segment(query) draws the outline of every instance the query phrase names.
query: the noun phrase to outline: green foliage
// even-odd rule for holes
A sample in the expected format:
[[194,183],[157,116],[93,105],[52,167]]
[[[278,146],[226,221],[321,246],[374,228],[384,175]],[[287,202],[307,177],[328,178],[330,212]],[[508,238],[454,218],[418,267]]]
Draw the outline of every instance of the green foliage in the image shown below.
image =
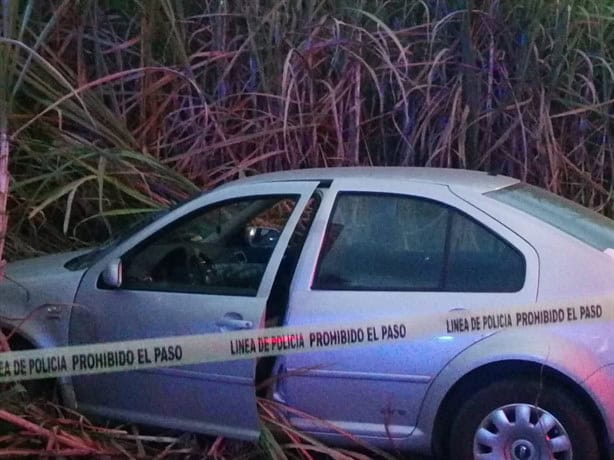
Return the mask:
[[614,149],[612,126],[614,90],[614,3],[597,0],[529,0],[518,2],[495,0],[259,0],[27,1],[11,1],[10,34],[0,42],[0,56],[8,56],[11,87],[8,121],[11,138],[11,231],[7,245],[10,257],[54,250],[107,238],[131,213],[162,206],[236,177],[277,169],[342,165],[417,165],[487,169],[519,177],[609,213]]

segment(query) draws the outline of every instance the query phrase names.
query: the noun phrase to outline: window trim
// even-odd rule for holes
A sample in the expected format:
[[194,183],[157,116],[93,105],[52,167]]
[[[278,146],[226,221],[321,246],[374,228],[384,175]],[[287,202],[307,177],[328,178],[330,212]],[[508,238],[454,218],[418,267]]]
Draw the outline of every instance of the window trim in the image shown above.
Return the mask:
[[[525,288],[527,280],[527,263],[525,254],[507,239],[488,226],[461,209],[436,199],[428,197],[402,193],[371,191],[338,191],[330,211],[316,260],[314,273],[309,287],[311,291],[332,292],[336,291],[345,292],[428,292],[469,294],[473,293],[488,294],[511,294],[519,292]],[[433,203],[450,211],[446,218],[446,228],[441,276],[436,289],[428,288],[410,288],[386,287],[376,288],[369,286],[359,286],[327,288],[318,286],[318,279],[322,263],[323,251],[329,230],[332,224],[332,219],[335,214],[341,197],[352,196],[385,196]],[[455,214],[464,217],[503,243],[521,258],[522,266],[522,281],[517,290],[501,290],[497,291],[487,290],[450,290],[445,288],[449,269],[451,228]]]

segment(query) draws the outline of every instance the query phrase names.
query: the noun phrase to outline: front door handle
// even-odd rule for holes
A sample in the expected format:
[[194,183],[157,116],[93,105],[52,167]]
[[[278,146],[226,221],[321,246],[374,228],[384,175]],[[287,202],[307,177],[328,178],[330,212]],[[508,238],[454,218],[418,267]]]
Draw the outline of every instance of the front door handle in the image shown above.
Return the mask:
[[46,307],[47,318],[50,319],[61,319],[61,307],[56,305],[50,305]]
[[234,313],[230,313],[223,316],[223,317],[216,321],[216,325],[221,328],[229,330],[253,329],[253,321],[244,320],[241,315]]

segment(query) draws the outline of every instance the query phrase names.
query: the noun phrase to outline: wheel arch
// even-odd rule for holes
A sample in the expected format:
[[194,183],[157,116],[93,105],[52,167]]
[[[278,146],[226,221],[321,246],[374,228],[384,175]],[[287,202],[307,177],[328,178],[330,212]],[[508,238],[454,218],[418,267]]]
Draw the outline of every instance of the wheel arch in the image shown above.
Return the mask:
[[535,378],[554,383],[561,386],[572,394],[586,409],[597,432],[600,443],[599,449],[604,452],[608,444],[608,431],[602,413],[591,396],[582,386],[565,374],[547,365],[525,360],[512,359],[485,364],[472,370],[456,381],[446,394],[436,413],[432,443],[432,448],[438,458],[446,458],[449,437],[454,415],[453,409],[459,405],[468,393],[474,392],[488,385],[497,380],[501,380],[512,376],[524,375],[530,378]]
[[9,342],[10,347],[11,345],[11,350],[22,350],[35,349],[40,348],[40,345],[22,329],[8,324],[4,322],[0,322],[0,330],[6,336],[11,335]]

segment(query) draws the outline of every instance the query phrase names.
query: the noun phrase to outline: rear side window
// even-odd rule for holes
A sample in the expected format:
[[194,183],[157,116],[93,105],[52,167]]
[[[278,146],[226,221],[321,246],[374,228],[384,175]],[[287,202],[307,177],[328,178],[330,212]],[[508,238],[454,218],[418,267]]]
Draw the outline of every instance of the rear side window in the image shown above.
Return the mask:
[[523,287],[525,276],[525,260],[521,253],[500,237],[464,213],[438,202],[421,198],[387,194],[342,193],[338,196],[324,239],[312,288],[318,290],[371,290],[481,292],[516,292]]

